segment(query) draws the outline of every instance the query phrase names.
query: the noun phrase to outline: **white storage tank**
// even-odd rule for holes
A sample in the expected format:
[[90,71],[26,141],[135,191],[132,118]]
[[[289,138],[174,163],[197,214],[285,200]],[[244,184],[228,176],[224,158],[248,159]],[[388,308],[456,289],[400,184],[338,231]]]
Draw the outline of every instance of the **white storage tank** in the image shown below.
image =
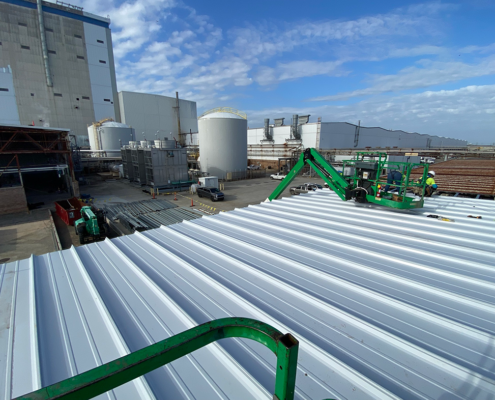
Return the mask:
[[134,141],[134,129],[127,125],[113,121],[97,122],[88,127],[88,134],[91,150],[97,151],[104,150],[108,157],[121,157],[121,151],[120,153],[121,146],[128,145],[130,141]]
[[246,114],[231,108],[218,108],[205,112],[199,119],[198,124],[199,134],[200,160],[201,172],[216,176],[221,179],[225,179],[228,172],[232,172],[245,171],[247,167],[247,118]]

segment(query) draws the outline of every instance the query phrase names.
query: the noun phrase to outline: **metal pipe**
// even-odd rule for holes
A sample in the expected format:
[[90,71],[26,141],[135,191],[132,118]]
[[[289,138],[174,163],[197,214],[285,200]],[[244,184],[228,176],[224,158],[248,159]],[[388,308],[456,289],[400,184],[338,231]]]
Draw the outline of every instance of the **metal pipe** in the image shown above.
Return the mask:
[[177,115],[178,129],[178,133],[179,143],[180,143],[182,147],[183,145],[181,137],[181,133],[180,118],[179,97],[178,92],[176,92],[176,105]]
[[46,76],[47,86],[52,87],[53,86],[48,59],[48,53],[47,49],[45,31],[43,14],[42,5],[42,0],[37,0],[37,6],[39,25],[40,35],[42,47],[42,51],[44,62]]

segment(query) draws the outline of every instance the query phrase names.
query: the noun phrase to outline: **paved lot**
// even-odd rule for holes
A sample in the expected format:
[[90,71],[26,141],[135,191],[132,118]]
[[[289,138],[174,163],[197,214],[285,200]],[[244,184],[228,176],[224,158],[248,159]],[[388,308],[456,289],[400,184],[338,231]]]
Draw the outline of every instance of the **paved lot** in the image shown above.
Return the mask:
[[0,263],[19,260],[27,258],[32,254],[39,255],[54,251],[56,250],[52,226],[49,217],[49,212],[45,209],[40,210],[34,210],[29,213],[23,213],[0,216]]
[[[237,208],[241,208],[260,203],[266,200],[268,196],[272,193],[280,182],[272,180],[268,178],[255,179],[231,182],[226,182],[224,191],[225,197],[224,201],[215,202],[206,198],[200,198],[196,195],[191,195],[186,192],[178,193],[177,197],[178,199],[177,204],[180,206],[190,206],[192,197],[196,208],[207,210],[214,213],[222,211],[230,211]],[[323,180],[316,178],[298,177],[292,182],[291,186],[296,186],[308,182],[318,183],[323,185]],[[162,197],[173,202],[174,195],[166,195]],[[290,196],[289,189],[286,189],[281,197]],[[207,207],[214,207],[214,210]]]
[[[29,214],[16,214],[0,217],[0,262],[5,262],[28,258],[32,254],[39,255],[55,251],[55,245],[48,210],[44,209],[34,210]],[[182,207],[190,207],[192,198],[195,208],[215,214],[224,211],[228,211],[263,202],[273,191],[280,182],[265,178],[231,182],[225,183],[225,201],[214,202],[206,198],[200,198],[196,195],[190,195],[187,191],[177,193],[177,201],[172,194],[161,194],[159,197],[173,202]],[[81,193],[90,194],[94,200],[94,204],[99,207],[109,204],[151,199],[151,195],[141,189],[123,181],[102,181],[95,184],[81,187]],[[72,226],[67,226],[54,212],[53,219],[59,235],[61,244],[64,249],[79,245],[78,238]],[[291,186],[301,184],[309,181],[323,184],[322,180],[318,178],[297,177]],[[44,205],[55,211],[54,203]],[[288,188],[281,196],[290,196]],[[109,236],[113,237],[115,233]]]
[[[206,198],[200,198],[196,195],[191,195],[188,191],[181,192],[177,192],[177,200],[175,201],[173,193],[164,191],[160,193],[160,198],[175,202],[178,206],[186,207],[190,207],[192,198],[194,204],[194,208],[206,210],[213,213],[217,213],[221,211],[230,211],[236,208],[241,208],[253,204],[258,204],[262,202],[270,195],[280,182],[266,178],[255,179],[231,182],[226,182],[224,191],[225,197],[225,201],[214,202]],[[81,193],[86,193],[91,195],[94,200],[94,204],[100,207],[106,204],[113,204],[117,203],[151,199],[151,195],[143,192],[143,190],[123,181],[113,181],[109,182],[102,182],[94,185],[81,187]],[[323,181],[319,178],[297,177],[293,182],[291,186],[298,185],[307,182],[315,182],[323,185]],[[282,197],[291,196],[288,189],[283,193]]]

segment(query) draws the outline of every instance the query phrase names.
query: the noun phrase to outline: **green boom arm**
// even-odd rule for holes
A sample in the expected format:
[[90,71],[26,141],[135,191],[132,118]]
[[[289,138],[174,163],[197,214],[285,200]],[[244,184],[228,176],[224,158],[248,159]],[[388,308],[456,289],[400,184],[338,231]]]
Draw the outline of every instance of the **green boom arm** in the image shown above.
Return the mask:
[[307,148],[301,155],[297,163],[277,187],[267,200],[270,201],[277,199],[290,184],[306,164],[310,165],[316,172],[343,201],[350,200],[349,186],[351,185],[317,152],[314,148]]

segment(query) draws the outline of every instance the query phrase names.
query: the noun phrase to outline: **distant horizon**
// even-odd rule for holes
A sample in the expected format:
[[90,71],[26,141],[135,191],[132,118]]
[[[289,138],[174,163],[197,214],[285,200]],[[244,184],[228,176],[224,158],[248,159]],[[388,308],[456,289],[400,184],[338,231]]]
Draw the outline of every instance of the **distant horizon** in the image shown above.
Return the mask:
[[233,4],[223,0],[208,2],[197,0],[115,0],[100,2],[93,0],[73,0],[74,4],[93,14],[110,17],[116,68],[118,90],[173,96],[177,90],[181,98],[197,102],[198,114],[210,108],[228,106],[241,110],[249,115],[254,124],[262,124],[264,118],[287,118],[294,114],[309,114],[331,121],[382,127],[386,129],[442,136],[488,144],[495,141],[495,9],[495,2],[480,0],[460,0],[449,2],[404,0],[399,5],[391,0],[372,2],[361,0],[345,3],[309,0],[301,8],[299,2],[276,0]]

